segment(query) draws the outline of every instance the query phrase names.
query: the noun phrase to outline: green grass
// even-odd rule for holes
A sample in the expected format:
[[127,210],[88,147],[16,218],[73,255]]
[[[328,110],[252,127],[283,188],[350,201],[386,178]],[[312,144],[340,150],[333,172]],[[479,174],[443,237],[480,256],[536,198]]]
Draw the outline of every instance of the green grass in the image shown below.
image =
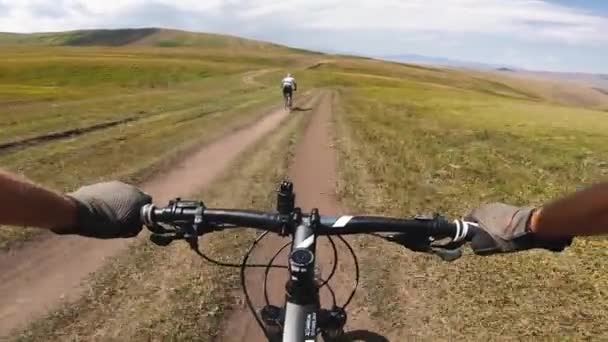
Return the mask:
[[39,103],[48,107],[59,101],[98,98],[102,95],[108,96],[156,91],[157,92],[183,90],[186,84],[193,85],[196,89],[197,83],[213,81],[243,73],[249,70],[282,66],[305,64],[307,60],[312,60],[315,56],[289,50],[268,52],[264,50],[249,49],[236,47],[204,49],[188,48],[159,48],[138,45],[122,47],[0,47],[0,103],[4,108],[0,113],[0,118],[5,114],[21,109],[20,105]]
[[102,54],[109,49],[84,49],[77,55],[73,55],[73,49],[51,48],[40,48],[38,49],[13,51],[9,49],[2,49],[0,60],[0,101],[11,103],[27,102],[29,100],[54,100],[86,98],[103,94],[111,94],[159,89],[169,89],[187,82],[191,83],[214,77],[221,77],[235,74],[260,67],[253,61],[235,60],[227,62],[189,56],[182,58],[166,58],[149,51],[130,52],[132,55]]
[[[151,340],[208,341],[215,340],[219,332],[218,327],[236,302],[235,291],[241,291],[238,287],[238,269],[216,267],[199,258],[182,243],[177,242],[166,248],[155,247],[145,239],[132,246],[128,251],[113,260],[92,279],[88,293],[80,300],[51,313],[46,318],[35,322],[13,339],[20,341],[88,340],[99,338],[113,340]],[[276,200],[274,191],[279,181],[285,177],[295,144],[306,122],[306,116],[291,116],[283,126],[253,146],[228,168],[229,172],[201,195],[209,206],[238,206],[273,209]],[[255,235],[253,231],[242,230],[211,234],[201,239],[203,251],[214,258],[226,262],[239,262],[241,256]]]
[[[404,77],[402,82],[372,80],[368,77],[330,73],[325,79],[337,78],[342,104],[336,108],[341,171],[340,193],[344,202],[359,211],[400,216],[440,212],[452,217],[459,217],[481,203],[498,200],[516,204],[538,204],[570,191],[585,183],[601,180],[608,173],[605,113],[586,109],[560,106],[544,101],[507,97],[479,90],[474,83],[466,87],[445,87],[443,82]],[[417,254],[371,238],[360,238],[358,243],[362,261],[363,290],[369,310],[384,332],[401,339],[440,340],[498,340],[563,338],[569,340],[608,337],[608,330],[603,323],[608,317],[605,255],[607,244],[604,240],[577,239],[573,247],[560,254],[538,251],[505,256],[477,257],[469,253],[455,263],[442,263],[438,257]]]
[[101,87],[110,85],[121,88],[144,87],[154,88],[187,81],[193,81],[208,77],[212,74],[226,73],[243,71],[244,67],[240,68],[228,65],[220,67],[202,63],[187,63],[178,61],[152,60],[131,61],[127,60],[97,61],[82,60],[48,61],[41,60],[37,63],[28,61],[28,63],[4,61],[0,70],[0,82],[52,87]]
[[166,112],[211,105],[230,97],[239,96],[247,92],[252,92],[260,90],[243,84],[240,75],[232,76],[215,76],[194,84],[178,85],[165,89],[138,90],[133,92],[115,93],[111,95],[73,100],[57,101],[50,103],[29,102],[18,106],[14,106],[0,112],[0,126],[6,134],[0,137],[0,142],[10,141],[34,137],[42,134],[93,125],[108,121],[131,117],[145,118],[158,115]]

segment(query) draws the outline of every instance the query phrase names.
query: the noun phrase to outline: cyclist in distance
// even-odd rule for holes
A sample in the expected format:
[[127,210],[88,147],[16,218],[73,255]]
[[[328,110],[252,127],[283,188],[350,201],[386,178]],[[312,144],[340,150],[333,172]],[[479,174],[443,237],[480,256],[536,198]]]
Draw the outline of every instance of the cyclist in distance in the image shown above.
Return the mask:
[[[132,237],[138,234],[142,227],[139,217],[139,213],[142,206],[152,201],[151,197],[135,187],[118,181],[99,183],[82,187],[74,192],[63,194],[45,188],[6,172],[0,171],[0,225],[29,226],[49,229],[58,234],[74,234],[97,238],[111,238]],[[519,207],[501,203],[487,204],[475,209],[464,217],[468,220],[478,222],[481,229],[487,232],[490,238],[483,241],[472,241],[472,246],[477,254],[489,254],[515,252],[538,247],[561,251],[570,244],[573,236],[599,235],[608,233],[608,182],[603,182],[571,194],[540,207]]]
[[[287,99],[288,95],[290,98],[292,102],[293,100],[293,92],[298,90],[297,89],[297,85],[296,80],[290,73],[287,73],[286,77],[283,78],[281,82],[281,86],[284,99]],[[291,106],[291,103],[288,105]]]

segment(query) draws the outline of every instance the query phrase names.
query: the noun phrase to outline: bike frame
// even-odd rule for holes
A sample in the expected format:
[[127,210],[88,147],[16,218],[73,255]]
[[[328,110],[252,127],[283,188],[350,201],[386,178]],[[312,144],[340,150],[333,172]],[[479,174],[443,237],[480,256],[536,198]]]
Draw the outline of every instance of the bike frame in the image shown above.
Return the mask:
[[311,252],[313,259],[306,272],[313,273],[307,275],[301,280],[295,280],[299,277],[295,272],[293,264],[290,259],[290,279],[286,285],[286,293],[285,316],[282,341],[312,342],[317,340],[317,314],[320,309],[319,290],[315,283],[314,273],[316,260],[315,256],[316,246],[316,237],[309,221],[298,226],[293,237],[293,245],[292,252],[298,250],[305,249]]
[[287,92],[288,93],[284,92],[283,94],[284,98],[284,103],[285,109],[289,109],[290,110],[292,109],[293,101],[293,92],[296,90],[292,88],[291,93]]
[[[282,308],[268,305],[262,309],[260,314],[265,325],[265,332],[270,341],[278,340],[285,342],[316,342],[318,335],[322,335],[326,341],[342,336],[346,318],[345,306],[341,307],[334,306],[331,310],[323,309],[320,302],[319,289],[327,284],[327,279],[320,287],[315,274],[316,254],[316,231],[322,220],[317,210],[314,208],[310,217],[302,217],[300,223],[293,229],[292,240],[292,247],[288,260],[289,279],[286,284],[285,302]],[[334,227],[342,227],[352,216],[345,216],[340,219],[329,219],[334,223]]]
[[320,310],[319,289],[315,283],[316,245],[315,229],[320,223],[320,216],[317,209],[313,209],[310,217],[302,217],[301,212],[295,209],[295,195],[293,191],[293,183],[283,182],[277,195],[277,210],[282,216],[284,222],[288,222],[293,219],[294,211],[299,213],[297,217],[298,225],[292,232],[292,247],[289,256],[288,268],[290,273],[289,278],[286,284],[285,302],[282,313],[278,313],[279,317],[273,319],[280,321],[284,317],[282,328],[282,342],[313,342],[317,341],[318,314]]
[[288,94],[286,94],[285,97],[285,108],[290,109],[291,109],[292,105],[292,95]]

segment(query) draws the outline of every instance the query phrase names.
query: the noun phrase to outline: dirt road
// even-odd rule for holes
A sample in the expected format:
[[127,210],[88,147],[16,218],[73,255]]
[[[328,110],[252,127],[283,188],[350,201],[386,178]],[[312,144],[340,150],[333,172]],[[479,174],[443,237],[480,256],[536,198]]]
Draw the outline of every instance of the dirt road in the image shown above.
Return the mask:
[[[318,208],[322,214],[329,215],[343,213],[336,198],[337,166],[336,154],[333,145],[331,121],[333,94],[329,91],[322,94],[320,101],[311,111],[303,115],[313,115],[310,122],[296,149],[294,163],[290,168],[290,177],[293,182],[296,193],[296,204],[306,212],[313,208]],[[230,342],[253,341],[265,341],[265,337],[247,308],[242,303],[223,324],[220,340]],[[382,337],[373,333],[375,329],[372,321],[364,310],[355,306],[348,306],[349,318],[346,329],[350,340],[385,341]],[[343,304],[349,295],[354,281],[354,267],[343,247],[338,249],[341,259],[336,276],[331,283],[339,305]],[[284,300],[284,287],[287,275],[285,269],[275,269],[270,272],[268,290],[271,303],[278,306]],[[261,285],[264,279],[263,270],[249,269],[247,275],[247,285],[253,302],[259,310],[265,303]],[[253,261],[259,262],[267,261],[288,241],[274,235],[262,242],[253,257]],[[332,268],[333,254],[327,241],[320,239],[317,249],[318,258],[322,275],[327,276]],[[325,308],[331,305],[329,293],[321,290],[321,300]],[[287,250],[277,258],[277,264],[285,264]]]
[[[102,241],[75,237],[59,237],[47,235],[40,239],[27,244],[21,248],[0,254],[0,333],[0,338],[33,319],[40,316],[63,301],[77,298],[82,292],[81,283],[91,273],[103,265],[105,260],[125,249],[131,241],[127,240]],[[281,109],[271,112],[253,125],[243,128],[199,149],[165,172],[157,175],[143,184],[142,188],[153,196],[156,203],[165,204],[167,200],[176,196],[186,196],[202,189],[216,179],[232,160],[254,142],[268,133],[280,124],[288,115]]]
[[257,80],[257,78],[265,74],[278,70],[278,69],[274,68],[270,68],[268,69],[262,69],[248,72],[243,75],[242,80],[243,83],[248,85],[255,86],[264,86],[266,85]]

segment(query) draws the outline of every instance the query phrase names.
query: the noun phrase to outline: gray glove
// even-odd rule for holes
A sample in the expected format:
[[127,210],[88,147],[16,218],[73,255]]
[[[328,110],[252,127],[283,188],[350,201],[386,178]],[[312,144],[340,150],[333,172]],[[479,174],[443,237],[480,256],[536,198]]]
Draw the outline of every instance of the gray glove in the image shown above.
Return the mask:
[[152,198],[135,187],[118,181],[111,181],[82,187],[73,192],[66,195],[77,204],[77,217],[76,226],[53,230],[59,234],[75,234],[90,237],[106,239],[113,238],[123,238],[136,236],[142,230],[142,224],[140,220],[140,210],[143,205],[151,203]]
[[553,239],[547,239],[541,238],[534,234],[530,229],[530,220],[535,209],[530,207],[517,207],[501,203],[490,203],[482,206],[470,212],[464,219],[468,221],[478,222],[481,232],[475,236],[471,242],[471,247],[476,254],[485,255],[499,253],[506,253],[520,251],[535,248],[542,248],[557,252],[562,251],[572,243],[572,237]]

